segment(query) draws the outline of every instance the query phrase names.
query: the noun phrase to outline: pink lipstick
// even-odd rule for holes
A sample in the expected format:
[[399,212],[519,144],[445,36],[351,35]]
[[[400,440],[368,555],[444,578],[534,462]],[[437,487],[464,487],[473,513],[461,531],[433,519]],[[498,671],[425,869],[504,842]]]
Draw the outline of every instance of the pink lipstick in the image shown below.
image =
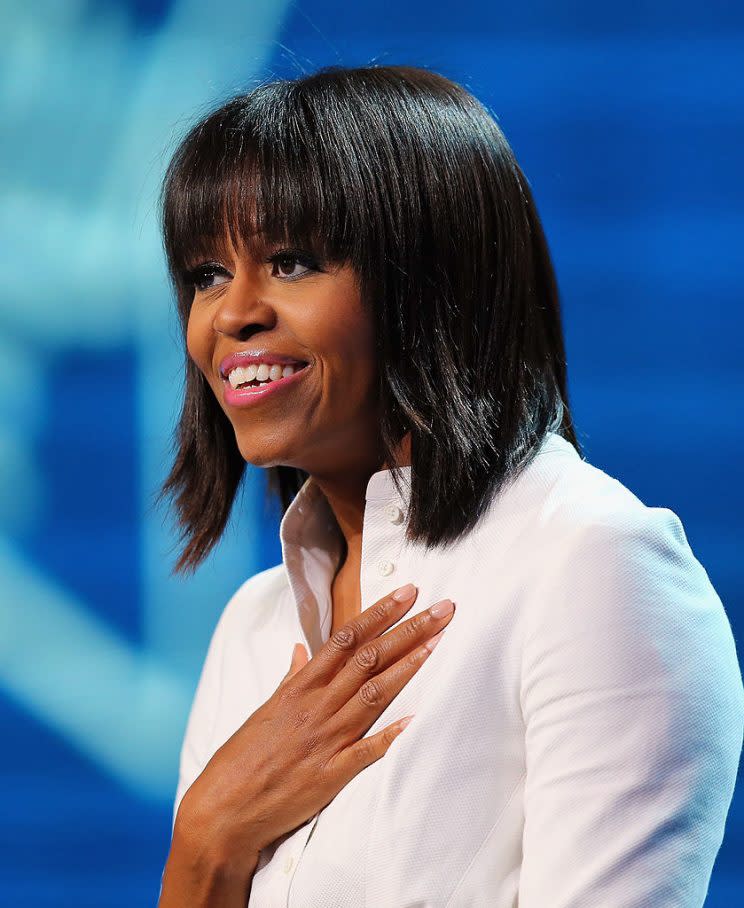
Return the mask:
[[[282,389],[286,389],[300,381],[310,367],[307,363],[302,368],[298,368],[292,375],[275,380],[267,380],[265,384],[251,387],[233,388],[228,379],[223,378],[224,394],[224,400],[228,405],[236,407],[245,407],[254,405],[270,396],[281,395]],[[269,362],[266,358],[262,362]]]

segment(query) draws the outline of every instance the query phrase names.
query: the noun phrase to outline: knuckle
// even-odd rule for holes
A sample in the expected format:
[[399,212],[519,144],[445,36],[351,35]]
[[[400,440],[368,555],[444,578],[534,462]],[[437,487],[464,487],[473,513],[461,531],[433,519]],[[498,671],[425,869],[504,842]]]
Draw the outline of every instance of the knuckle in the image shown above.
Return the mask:
[[428,655],[428,651],[424,646],[418,647],[409,654],[408,659],[408,665],[412,670],[416,670],[426,658]]
[[355,649],[358,642],[358,632],[352,623],[340,627],[329,639],[329,643],[336,649],[345,653]]
[[372,644],[366,644],[356,651],[353,660],[355,667],[365,674],[376,669],[379,664],[380,655],[376,646]]
[[370,679],[359,688],[358,696],[364,706],[376,707],[382,702],[383,692],[380,685],[376,679]]
[[338,757],[336,754],[331,754],[318,762],[317,771],[317,784],[320,789],[324,790],[328,787],[332,786],[338,774],[340,769]]
[[392,609],[394,601],[389,597],[375,603],[369,610],[374,621],[377,622],[386,619]]
[[299,746],[301,759],[307,759],[317,754],[321,749],[323,742],[323,737],[316,729],[312,728],[307,731]]
[[301,709],[294,712],[292,716],[292,724],[294,729],[299,730],[304,728],[312,721],[312,715],[310,711],[306,709]]
[[277,689],[276,694],[279,702],[283,707],[290,708],[295,704],[301,692],[293,682],[293,679],[289,679]]
[[363,762],[368,763],[375,757],[375,752],[373,742],[368,736],[364,738],[361,738],[357,744],[357,752]]
[[410,622],[409,625],[412,636],[417,636],[428,629],[431,623],[432,619],[428,611],[418,614],[413,617]]

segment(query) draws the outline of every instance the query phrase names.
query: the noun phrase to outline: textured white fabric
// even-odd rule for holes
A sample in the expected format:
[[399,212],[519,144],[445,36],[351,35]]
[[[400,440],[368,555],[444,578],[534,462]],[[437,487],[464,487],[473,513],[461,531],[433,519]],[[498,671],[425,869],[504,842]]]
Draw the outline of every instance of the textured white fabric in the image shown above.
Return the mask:
[[[263,851],[251,888],[250,908],[470,908],[694,908],[703,904],[734,788],[744,729],[744,689],[729,621],[706,572],[690,550],[680,519],[668,508],[646,506],[621,483],[580,458],[569,442],[551,433],[531,465],[496,499],[482,522],[461,543],[427,553],[404,542],[404,523],[411,469],[403,497],[397,496],[389,470],[373,474],[367,485],[361,577],[362,609],[409,580],[419,585],[418,599],[402,621],[444,596],[458,607],[438,647],[368,732],[374,733],[408,713],[416,716],[380,760],[363,770],[319,814]],[[247,580],[229,601],[216,626],[198,685],[183,744],[174,818],[181,797],[219,746],[273,693],[288,668],[294,642],[302,641],[313,655],[329,636],[332,618],[330,586],[340,552],[340,534],[326,499],[309,479],[281,522],[282,563]]]

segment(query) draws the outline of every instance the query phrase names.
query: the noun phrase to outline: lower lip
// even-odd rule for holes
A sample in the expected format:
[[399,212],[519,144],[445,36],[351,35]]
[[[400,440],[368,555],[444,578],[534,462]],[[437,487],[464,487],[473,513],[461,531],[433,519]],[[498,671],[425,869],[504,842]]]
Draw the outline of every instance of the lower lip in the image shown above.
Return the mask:
[[282,389],[287,389],[301,379],[311,366],[307,365],[296,371],[290,376],[267,383],[265,386],[236,389],[232,387],[228,380],[224,380],[224,399],[228,405],[236,407],[248,407],[277,394],[281,394]]

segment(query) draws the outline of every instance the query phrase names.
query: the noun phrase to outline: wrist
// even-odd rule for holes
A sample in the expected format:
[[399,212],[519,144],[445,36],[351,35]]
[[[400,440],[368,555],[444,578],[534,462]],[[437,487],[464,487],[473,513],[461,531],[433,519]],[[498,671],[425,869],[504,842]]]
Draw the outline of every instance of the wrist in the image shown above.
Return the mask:
[[207,879],[250,882],[258,862],[260,847],[246,835],[238,836],[235,831],[221,820],[215,820],[212,813],[201,810],[198,804],[185,796],[182,800],[175,821],[171,846],[182,865],[187,865],[192,872]]
[[163,873],[158,908],[245,908],[250,891],[255,865],[244,862],[239,866],[222,858],[212,848],[194,849],[190,839],[183,839],[180,830],[174,832],[171,847]]

